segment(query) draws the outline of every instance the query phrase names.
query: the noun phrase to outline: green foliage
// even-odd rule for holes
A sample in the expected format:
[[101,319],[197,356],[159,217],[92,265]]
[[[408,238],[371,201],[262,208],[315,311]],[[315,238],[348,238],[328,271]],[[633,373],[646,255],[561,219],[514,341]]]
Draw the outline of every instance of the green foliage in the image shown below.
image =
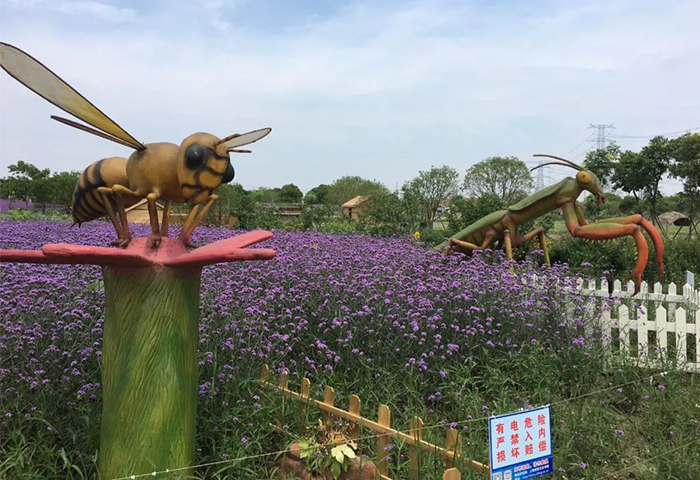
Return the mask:
[[[299,439],[300,457],[306,462],[307,470],[318,475],[323,475],[330,470],[334,479],[338,479],[342,473],[347,471],[350,466],[352,459],[356,458],[358,447],[355,442],[347,438],[345,434],[339,432],[336,427],[332,428],[319,420],[318,425],[314,428],[307,428],[304,436]],[[340,426],[346,424],[339,421]]]
[[470,167],[465,176],[463,186],[466,191],[474,197],[480,198],[487,194],[498,196],[506,205],[513,204],[533,189],[533,182],[527,165],[516,157],[490,157]]
[[688,200],[688,205],[687,212],[691,217],[695,218],[700,207],[700,134],[698,133],[684,135],[671,141],[670,144],[671,154],[675,161],[669,168],[671,176],[683,180],[683,194]]
[[8,166],[9,176],[0,180],[0,198],[9,198],[32,202],[40,206],[44,213],[46,205],[50,204],[60,207],[63,212],[70,213],[73,192],[79,177],[79,172],[72,171],[68,172],[59,172],[52,175],[49,169],[40,169],[32,164],[23,161],[19,161],[15,164]]
[[319,230],[321,225],[328,221],[332,218],[340,216],[339,208],[334,206],[317,203],[308,204],[305,202],[303,206],[300,219],[303,229],[308,230]]
[[328,203],[327,196],[330,187],[325,184],[320,184],[307,192],[303,199],[305,204],[324,204]]
[[2,220],[41,221],[59,221],[63,222],[71,219],[70,215],[53,212],[43,213],[36,211],[17,209],[12,209],[0,215],[0,219]]
[[279,189],[278,201],[282,203],[301,203],[303,196],[302,192],[296,185],[292,184],[286,184]]
[[619,160],[621,153],[620,147],[612,140],[604,149],[598,149],[587,152],[583,166],[595,174],[604,186],[610,185],[611,179],[616,165]]
[[336,218],[334,217],[321,224],[319,230],[322,233],[332,233],[336,234],[345,233],[353,233],[358,231],[358,227],[356,223],[349,219],[345,219],[344,217]]
[[378,197],[389,192],[387,188],[381,183],[377,181],[369,180],[364,179],[358,176],[345,176],[335,181],[327,190],[325,197],[325,203],[338,206],[359,195],[370,197]]
[[457,194],[459,190],[458,180],[459,176],[458,172],[453,168],[446,166],[440,167],[433,167],[428,171],[420,171],[417,177],[410,181],[405,183],[402,189],[402,195],[411,206],[417,216],[419,224],[424,225],[432,226],[432,222],[438,217],[438,209],[441,203],[448,197]]
[[487,215],[493,212],[506,208],[507,204],[500,196],[492,193],[487,193],[476,199],[465,199],[461,197],[457,197],[453,198],[448,207],[446,215],[448,222],[448,228],[449,236],[463,229]]

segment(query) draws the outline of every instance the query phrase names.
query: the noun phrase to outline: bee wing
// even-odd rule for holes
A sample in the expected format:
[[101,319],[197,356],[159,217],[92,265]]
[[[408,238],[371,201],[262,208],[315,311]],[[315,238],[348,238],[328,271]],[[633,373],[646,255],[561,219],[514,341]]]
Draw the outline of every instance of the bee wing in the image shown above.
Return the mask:
[[0,42],[0,66],[11,76],[49,102],[100,130],[123,141],[131,147],[140,150],[145,149],[144,145],[134,138],[77,91],[40,62],[25,52],[9,44]]
[[264,128],[261,129],[242,134],[234,134],[224,138],[219,143],[224,143],[229,151],[237,147],[253,143],[265,137],[271,132],[272,128]]

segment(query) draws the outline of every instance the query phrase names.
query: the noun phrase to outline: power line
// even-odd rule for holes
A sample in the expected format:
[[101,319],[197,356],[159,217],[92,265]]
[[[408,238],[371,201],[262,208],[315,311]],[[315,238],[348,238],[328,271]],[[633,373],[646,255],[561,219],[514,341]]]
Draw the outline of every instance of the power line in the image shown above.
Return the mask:
[[680,134],[690,133],[695,131],[700,130],[700,126],[687,129],[653,135],[646,136],[636,135],[612,134],[609,136],[616,138],[621,138],[642,139],[653,138],[657,136],[666,136]]

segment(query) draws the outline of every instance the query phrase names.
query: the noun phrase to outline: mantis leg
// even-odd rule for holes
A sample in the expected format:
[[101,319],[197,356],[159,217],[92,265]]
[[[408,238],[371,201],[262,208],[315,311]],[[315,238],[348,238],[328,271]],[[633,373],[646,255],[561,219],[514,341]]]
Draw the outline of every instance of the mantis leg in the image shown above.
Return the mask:
[[194,213],[197,209],[198,205],[194,207],[188,216],[179,237],[187,246],[193,246],[190,241],[190,237],[195,228],[200,224],[213,204],[218,199],[218,195],[211,195],[208,201],[195,217]]
[[171,204],[171,200],[166,200],[164,206],[164,211],[161,224],[161,230],[160,228],[161,235],[167,237],[169,229],[169,220]]
[[[565,203],[562,207],[566,225],[572,236],[592,240],[607,240],[617,238],[624,236],[631,236],[635,241],[638,251],[638,259],[634,270],[630,278],[635,280],[635,293],[639,291],[642,274],[646,266],[649,254],[648,245],[644,237],[641,232],[640,224],[631,220],[634,216],[617,219],[604,220],[592,224],[584,225],[580,225],[575,209],[572,203]],[[619,222],[624,219],[626,223]]]
[[156,201],[161,196],[157,193],[152,192],[146,196],[147,200],[149,215],[150,224],[152,229],[151,242],[151,247],[158,247],[160,244],[162,239],[159,227],[157,212],[157,208]]
[[98,187],[97,191],[101,198],[106,210],[118,236],[117,240],[111,243],[113,245],[117,245],[122,248],[125,248],[129,242],[125,236],[122,228],[118,221],[110,199],[113,192],[109,187]]
[[[506,229],[506,230],[503,231],[505,249],[508,260],[513,260],[512,244],[512,240],[511,236],[510,231]],[[511,272],[514,273],[514,268],[512,264],[510,267]]]
[[493,243],[497,233],[493,230],[489,230],[486,234],[480,246],[473,243],[456,239],[450,239],[446,247],[446,252],[449,252],[453,247],[457,247],[463,251],[472,251],[486,248]]
[[544,252],[544,258],[546,263],[551,266],[549,254],[545,236],[545,231],[544,227],[538,227],[533,230],[525,235],[521,238],[515,234],[513,243],[516,248],[532,240],[536,236],[538,237],[539,241],[541,247]]
[[641,226],[647,233],[651,239],[655,250],[654,262],[657,266],[659,270],[659,279],[663,276],[664,271],[663,258],[665,248],[662,237],[654,225],[639,214],[623,217],[619,217],[606,219],[596,222],[591,223],[590,225],[596,225],[602,223],[633,224]]

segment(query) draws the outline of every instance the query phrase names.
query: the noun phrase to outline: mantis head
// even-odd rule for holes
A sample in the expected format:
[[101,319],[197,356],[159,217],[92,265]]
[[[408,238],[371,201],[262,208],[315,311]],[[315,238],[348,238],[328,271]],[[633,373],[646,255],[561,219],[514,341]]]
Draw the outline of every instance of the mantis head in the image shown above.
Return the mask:
[[536,154],[535,157],[545,157],[557,159],[559,161],[549,162],[539,165],[530,171],[549,165],[560,165],[575,169],[577,172],[575,179],[581,189],[590,192],[595,198],[596,204],[605,203],[605,196],[602,185],[598,177],[592,172],[575,163],[560,157],[546,154]]

